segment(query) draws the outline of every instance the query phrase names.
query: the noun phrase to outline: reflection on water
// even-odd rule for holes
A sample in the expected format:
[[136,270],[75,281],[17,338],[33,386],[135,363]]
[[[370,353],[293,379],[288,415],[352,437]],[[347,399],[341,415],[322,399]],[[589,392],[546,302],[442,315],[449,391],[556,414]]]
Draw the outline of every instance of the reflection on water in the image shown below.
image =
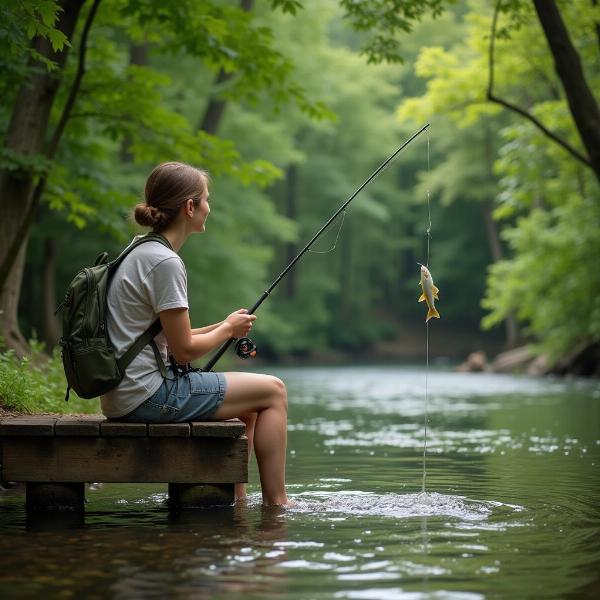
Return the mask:
[[22,488],[0,492],[0,597],[15,598],[43,594],[62,597],[119,598],[161,597],[190,598],[331,598],[384,599],[391,598],[551,598],[600,597],[600,386],[596,383],[440,372],[430,373],[427,494],[421,493],[424,392],[424,370],[368,367],[356,368],[278,369],[277,374],[287,382],[290,395],[288,477],[290,494],[297,506],[287,511],[262,510],[255,466],[247,502],[226,509],[169,513],[166,506],[166,485],[90,485],[85,520],[70,514],[48,519],[25,517]]

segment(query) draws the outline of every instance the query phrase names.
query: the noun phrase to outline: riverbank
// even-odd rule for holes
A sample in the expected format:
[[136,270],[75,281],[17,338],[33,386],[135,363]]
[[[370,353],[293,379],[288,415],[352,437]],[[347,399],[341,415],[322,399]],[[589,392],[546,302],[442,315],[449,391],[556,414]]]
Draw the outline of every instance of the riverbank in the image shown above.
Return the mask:
[[[600,378],[600,344],[582,344],[554,363],[545,355],[536,354],[531,344],[525,344],[507,350],[504,339],[496,333],[483,332],[476,328],[463,327],[455,328],[435,321],[429,328],[429,364],[454,367],[461,372],[483,372],[525,374],[535,376],[554,375],[564,377],[583,377]],[[406,326],[395,340],[376,343],[358,351],[335,350],[317,351],[302,356],[286,355],[273,359],[257,359],[256,365],[278,364],[288,366],[300,366],[366,364],[417,364],[426,362],[427,339],[425,327],[420,323],[415,326]],[[247,362],[236,360],[233,366],[237,369],[243,369]]]
[[[331,349],[300,355],[284,355],[274,358],[261,358],[260,347],[256,364],[270,364],[275,363],[290,366],[341,365],[357,363],[379,364],[402,363],[408,364],[425,363],[427,354],[427,330],[423,321],[415,324],[406,324],[399,330],[396,339],[374,343],[357,350]],[[429,360],[436,364],[459,365],[468,355],[477,350],[485,352],[487,356],[495,356],[506,349],[503,338],[497,333],[482,332],[476,325],[452,326],[440,321],[433,321],[429,327]],[[239,360],[235,364],[236,368],[242,368],[248,362]]]

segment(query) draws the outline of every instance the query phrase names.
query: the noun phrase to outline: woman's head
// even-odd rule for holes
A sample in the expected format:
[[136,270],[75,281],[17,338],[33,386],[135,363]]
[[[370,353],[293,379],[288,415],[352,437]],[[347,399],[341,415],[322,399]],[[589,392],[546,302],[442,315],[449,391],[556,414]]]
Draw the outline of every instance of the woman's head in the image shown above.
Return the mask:
[[192,200],[196,208],[208,195],[209,173],[184,163],[174,162],[166,162],[157,166],[151,173],[147,180],[145,188],[145,203],[138,204],[134,210],[134,218],[138,224],[150,227],[157,233],[166,229],[174,222],[181,210],[188,200]]

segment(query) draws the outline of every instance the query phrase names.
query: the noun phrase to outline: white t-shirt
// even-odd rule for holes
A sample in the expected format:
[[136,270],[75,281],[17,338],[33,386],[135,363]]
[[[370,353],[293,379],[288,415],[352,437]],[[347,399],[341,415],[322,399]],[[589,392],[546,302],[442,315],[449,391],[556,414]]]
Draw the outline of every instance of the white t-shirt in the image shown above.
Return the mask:
[[[142,244],[130,252],[119,266],[110,284],[107,298],[108,312],[107,324],[109,337],[119,358],[131,345],[157,318],[160,311],[176,308],[189,308],[187,297],[187,277],[184,263],[178,255],[159,242],[151,241]],[[152,347],[149,343],[132,361],[126,370],[124,378],[117,387],[101,397],[102,412],[109,418],[118,418],[132,411],[156,392],[163,381]],[[154,338],[166,364],[168,359],[166,338],[162,332]]]

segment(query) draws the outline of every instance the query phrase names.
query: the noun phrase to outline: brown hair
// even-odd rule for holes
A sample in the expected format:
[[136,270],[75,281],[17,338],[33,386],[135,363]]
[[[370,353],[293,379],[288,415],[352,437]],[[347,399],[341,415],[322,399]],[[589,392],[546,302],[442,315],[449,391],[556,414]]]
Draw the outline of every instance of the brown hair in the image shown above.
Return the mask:
[[207,172],[184,163],[176,162],[165,162],[154,168],[147,180],[145,187],[145,203],[141,203],[135,206],[133,215],[136,222],[141,225],[151,227],[154,232],[160,232],[166,229],[175,219],[180,209],[188,199],[192,199],[196,206],[200,203],[202,196],[207,189],[210,180]]

